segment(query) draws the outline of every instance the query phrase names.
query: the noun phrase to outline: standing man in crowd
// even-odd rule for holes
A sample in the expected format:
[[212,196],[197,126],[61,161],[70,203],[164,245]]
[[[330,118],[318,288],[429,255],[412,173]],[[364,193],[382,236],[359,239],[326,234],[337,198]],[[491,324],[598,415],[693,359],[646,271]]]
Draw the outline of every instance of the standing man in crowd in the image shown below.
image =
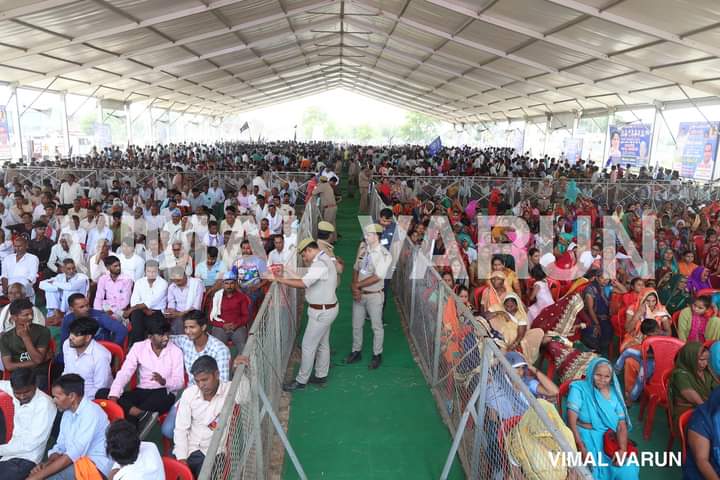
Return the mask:
[[[334,191],[328,182],[328,178],[325,176],[320,176],[320,182],[312,192],[312,196],[320,199],[319,205],[320,215],[322,219],[328,222],[336,228],[336,224],[337,206]],[[336,236],[336,234],[334,231],[331,237],[333,240]]]
[[353,344],[351,354],[345,359],[348,364],[354,363],[361,360],[363,337],[363,329],[366,317],[370,317],[373,334],[373,357],[369,365],[369,369],[375,369],[381,366],[384,334],[383,321],[384,285],[385,277],[392,261],[390,253],[380,245],[379,235],[383,232],[383,226],[376,224],[370,224],[365,229],[365,241],[359,245],[353,271],[353,278],[351,286],[353,298],[352,323],[353,329]]
[[360,195],[359,214],[367,214],[369,207],[369,190],[370,182],[372,178],[372,173],[369,166],[365,165],[360,171],[358,175],[358,187]]
[[[302,356],[300,368],[294,381],[285,385],[283,390],[292,391],[305,388],[308,382],[326,384],[330,363],[330,349],[329,340],[331,327],[339,312],[339,306],[335,292],[337,285],[337,273],[335,264],[329,256],[323,252],[312,238],[306,238],[299,243],[298,250],[302,257],[305,264],[310,266],[306,274],[301,278],[287,278],[281,275],[277,276],[270,275],[270,279],[294,288],[305,289],[305,298],[308,304],[308,321],[302,342]],[[315,365],[315,375],[310,376]]]
[[45,393],[37,388],[35,384],[35,376],[32,368],[19,368],[12,372],[9,381],[0,381],[0,389],[12,397],[14,410],[13,417],[13,434],[8,443],[0,445],[0,470],[3,480],[25,480],[29,475],[32,469],[42,460],[55,418],[57,410],[51,398]]

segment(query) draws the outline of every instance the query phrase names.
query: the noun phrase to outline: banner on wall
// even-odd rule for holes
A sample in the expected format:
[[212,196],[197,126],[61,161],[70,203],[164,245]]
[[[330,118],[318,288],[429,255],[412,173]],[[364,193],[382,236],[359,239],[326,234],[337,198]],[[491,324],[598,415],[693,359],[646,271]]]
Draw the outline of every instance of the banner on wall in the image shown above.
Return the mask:
[[650,124],[642,123],[636,123],[623,126],[610,125],[610,150],[608,160],[605,166],[618,165],[634,167],[639,167],[646,166],[648,162],[652,135],[652,128]]
[[0,105],[0,158],[11,158],[12,152],[11,154],[10,138],[9,121],[7,112],[6,107]]
[[683,177],[699,180],[712,180],[718,145],[718,134],[720,122],[683,122],[679,124],[676,140],[676,150],[673,167]]
[[576,164],[581,157],[582,150],[583,146],[583,139],[579,138],[567,137],[564,141],[564,145],[563,150],[565,154],[565,157],[568,161],[570,165]]
[[103,148],[112,146],[111,129],[109,124],[93,123],[94,129],[95,145],[99,148]]

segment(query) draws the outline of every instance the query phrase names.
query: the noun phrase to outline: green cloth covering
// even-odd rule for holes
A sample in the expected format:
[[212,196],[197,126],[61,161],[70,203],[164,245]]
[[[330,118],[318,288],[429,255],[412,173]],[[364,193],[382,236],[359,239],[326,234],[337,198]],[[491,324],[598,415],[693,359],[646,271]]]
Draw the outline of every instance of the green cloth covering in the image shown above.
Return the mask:
[[671,315],[687,306],[690,300],[690,293],[686,290],[679,290],[678,285],[683,276],[679,274],[675,274],[671,278],[667,285],[659,291],[659,300],[666,308],[669,314]]
[[670,377],[669,384],[669,403],[674,425],[682,413],[692,408],[688,401],[683,398],[681,391],[690,389],[696,391],[699,396],[704,399],[708,399],[712,390],[718,385],[715,379],[708,368],[699,376],[697,372],[698,357],[704,348],[703,344],[699,342],[690,342],[683,346],[679,351],[676,358],[675,367]]

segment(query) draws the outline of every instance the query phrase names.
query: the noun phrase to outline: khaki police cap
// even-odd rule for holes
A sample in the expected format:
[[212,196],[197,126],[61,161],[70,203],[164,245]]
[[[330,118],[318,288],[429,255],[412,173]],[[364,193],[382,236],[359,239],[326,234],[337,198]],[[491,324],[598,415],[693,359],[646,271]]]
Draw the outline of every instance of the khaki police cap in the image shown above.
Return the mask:
[[376,224],[371,224],[365,227],[365,231],[368,233],[374,233],[379,234],[383,233],[384,229],[382,225]]
[[307,248],[309,244],[314,242],[316,241],[312,238],[304,238],[298,245],[297,250],[300,254],[301,253]]
[[323,175],[319,177],[319,180],[322,182],[327,182],[328,180],[328,178],[324,175]]
[[335,228],[330,222],[324,221],[320,221],[318,224],[318,229],[319,231],[330,232],[335,232]]

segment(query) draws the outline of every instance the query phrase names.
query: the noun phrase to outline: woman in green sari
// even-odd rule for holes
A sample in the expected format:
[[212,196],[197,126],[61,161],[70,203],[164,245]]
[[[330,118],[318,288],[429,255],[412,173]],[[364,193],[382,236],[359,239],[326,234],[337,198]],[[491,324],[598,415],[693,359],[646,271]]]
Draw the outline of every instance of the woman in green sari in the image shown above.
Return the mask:
[[701,342],[689,342],[679,350],[676,358],[675,367],[671,374],[669,382],[669,404],[674,425],[676,425],[680,415],[686,411],[696,407],[707,401],[713,389],[718,386],[718,382],[708,367],[709,359],[709,351]]
[[669,314],[672,315],[677,311],[684,309],[690,302],[691,296],[687,288],[687,278],[679,274],[674,274],[664,286],[658,285],[658,288],[660,303],[665,306]]

